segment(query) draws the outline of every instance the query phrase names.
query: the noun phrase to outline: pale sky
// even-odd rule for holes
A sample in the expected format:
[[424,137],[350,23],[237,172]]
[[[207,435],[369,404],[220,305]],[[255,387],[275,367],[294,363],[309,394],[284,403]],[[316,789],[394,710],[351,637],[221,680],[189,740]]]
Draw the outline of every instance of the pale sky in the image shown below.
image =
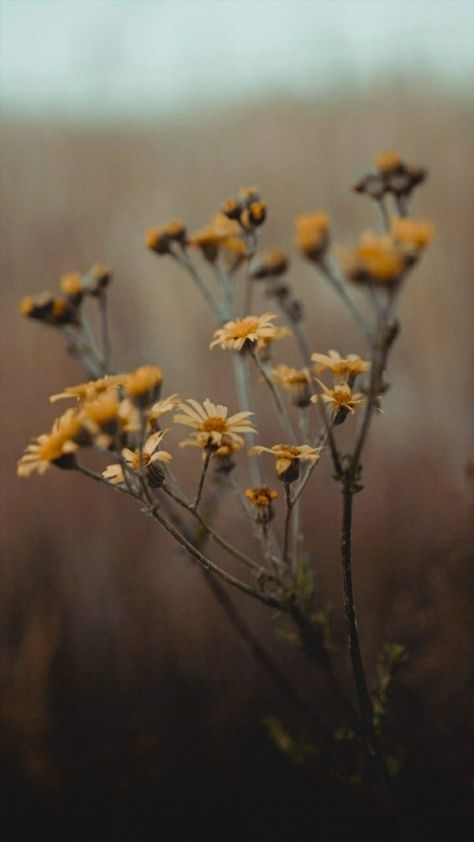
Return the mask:
[[176,111],[198,104],[244,99],[264,93],[312,95],[348,80],[365,88],[388,73],[411,74],[417,83],[433,78],[458,90],[471,86],[474,78],[474,3],[470,0],[234,0],[1,0],[1,93],[4,107],[48,113],[120,115],[128,113],[151,114]]

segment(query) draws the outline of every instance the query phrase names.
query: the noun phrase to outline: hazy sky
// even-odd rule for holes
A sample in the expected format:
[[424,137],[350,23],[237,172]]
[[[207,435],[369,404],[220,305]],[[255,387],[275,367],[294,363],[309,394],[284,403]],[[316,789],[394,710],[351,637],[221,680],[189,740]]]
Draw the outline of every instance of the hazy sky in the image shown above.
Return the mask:
[[110,113],[138,111],[142,114],[179,109],[192,103],[247,98],[265,91],[311,94],[347,78],[361,86],[369,85],[386,72],[411,73],[417,82],[433,75],[447,85],[464,87],[474,79],[474,2],[467,0],[274,0],[1,0],[1,89],[4,106],[29,110]]

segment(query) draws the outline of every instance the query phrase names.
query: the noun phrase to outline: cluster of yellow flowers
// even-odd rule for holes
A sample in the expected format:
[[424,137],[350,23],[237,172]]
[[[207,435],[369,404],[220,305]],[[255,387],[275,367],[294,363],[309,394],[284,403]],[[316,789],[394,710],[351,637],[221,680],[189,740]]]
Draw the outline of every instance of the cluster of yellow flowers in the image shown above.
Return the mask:
[[[297,445],[279,389],[290,395],[291,401],[307,419],[306,410],[316,404],[330,432],[369,400],[377,408],[381,390],[376,384],[356,386],[356,380],[370,371],[372,363],[354,354],[343,356],[333,349],[326,354],[307,352],[303,367],[295,368],[284,362],[267,366],[274,342],[294,334],[302,318],[302,308],[284,279],[289,267],[289,257],[279,249],[257,250],[257,233],[267,216],[267,205],[255,187],[246,187],[225,201],[206,226],[189,235],[185,223],[176,219],[147,231],[145,245],[154,253],[172,257],[187,270],[218,316],[220,324],[213,334],[209,349],[218,348],[253,359],[273,393],[288,441],[270,446],[253,444],[248,455],[271,454],[275,459],[276,476],[288,487],[299,477],[301,461],[316,464],[322,453],[322,440]],[[133,484],[133,475],[140,476],[152,488],[159,488],[166,479],[166,467],[173,455],[160,447],[171,428],[161,429],[160,418],[178,408],[172,422],[193,430],[178,446],[199,448],[206,466],[211,458],[218,470],[229,471],[234,467],[233,456],[244,448],[244,435],[255,436],[256,432],[248,406],[231,415],[227,407],[207,399],[200,403],[192,398],[183,401],[176,392],[160,400],[163,374],[158,365],[145,365],[128,374],[108,374],[108,353],[98,354],[86,328],[81,305],[86,296],[98,299],[104,308],[105,291],[112,278],[109,268],[96,264],[84,275],[74,271],[60,279],[61,297],[47,293],[23,298],[20,305],[21,314],[58,327],[72,324],[86,342],[75,346],[77,357],[87,348],[89,366],[95,364],[103,375],[51,397],[52,402],[65,398],[75,399],[77,404],[54,421],[51,432],[41,435],[30,444],[18,464],[18,475],[43,474],[51,464],[63,468],[87,470],[77,460],[78,449],[96,447],[104,457],[114,453],[117,460],[103,469],[99,477],[114,485]],[[356,247],[343,253],[338,276],[330,253],[331,237],[329,216],[321,210],[303,214],[296,219],[296,246],[329,279],[346,302],[349,297],[343,282],[347,280],[370,285],[372,294],[382,287],[390,291],[399,285],[431,239],[434,227],[425,221],[408,218],[399,205],[399,213],[389,220],[383,233],[364,231]],[[354,189],[382,203],[389,194],[398,201],[407,198],[424,177],[423,169],[405,164],[397,153],[389,152],[378,157],[376,172],[365,177]],[[275,312],[236,317],[234,288],[236,272],[245,265],[248,297],[254,281],[264,280],[264,292],[278,306],[286,324],[275,324]],[[277,494],[266,486],[260,484],[244,492],[261,523],[271,519],[271,505]],[[196,248],[212,266],[225,298],[220,304],[198,273],[191,257]],[[323,372],[331,374],[331,383],[318,379]],[[357,308],[349,301],[353,316]],[[223,275],[221,258],[226,267]]]

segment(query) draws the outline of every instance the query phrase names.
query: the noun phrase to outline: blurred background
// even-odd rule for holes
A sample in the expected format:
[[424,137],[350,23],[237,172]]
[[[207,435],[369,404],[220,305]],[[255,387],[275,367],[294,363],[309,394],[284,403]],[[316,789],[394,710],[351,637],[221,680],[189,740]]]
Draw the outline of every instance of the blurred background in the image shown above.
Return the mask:
[[[375,420],[367,453],[366,489],[356,502],[355,583],[363,652],[371,676],[384,641],[403,643],[411,656],[392,692],[387,739],[402,765],[402,795],[427,839],[467,839],[472,625],[469,595],[472,537],[470,523],[472,367],[472,290],[474,5],[470,2],[223,0],[93,0],[2,0],[1,6],[2,182],[2,535],[2,817],[10,838],[128,839],[189,838],[266,840],[371,838],[371,810],[327,775],[294,766],[269,741],[261,721],[268,715],[280,718],[294,735],[319,738],[251,653],[202,575],[127,500],[54,469],[43,479],[16,479],[15,463],[31,436],[49,429],[54,413],[46,398],[85,378],[52,330],[21,320],[17,301],[26,294],[55,289],[60,276],[101,261],[115,270],[110,309],[115,369],[124,371],[146,362],[161,364],[165,374],[165,391],[237,406],[227,357],[206,349],[215,324],[185,276],[142,247],[145,229],[179,216],[193,229],[204,225],[224,200],[244,184],[257,184],[270,207],[261,243],[289,251],[294,292],[304,300],[312,350],[364,351],[333,294],[293,249],[294,217],[320,207],[331,215],[335,241],[349,244],[377,220],[372,205],[349,189],[384,150],[396,148],[408,161],[428,167],[430,177],[415,199],[414,215],[433,220],[437,235],[405,290],[401,305],[402,331],[393,352],[384,415]],[[338,549],[339,495],[324,464],[304,504],[320,602],[333,606],[340,664],[349,692],[353,688],[345,659]],[[329,731],[341,724],[321,675],[279,637],[272,613],[230,593],[239,614]],[[229,504],[226,511],[227,534],[240,536],[238,512]],[[198,470],[198,455],[178,456],[176,472]],[[295,363],[283,346],[278,360]]]

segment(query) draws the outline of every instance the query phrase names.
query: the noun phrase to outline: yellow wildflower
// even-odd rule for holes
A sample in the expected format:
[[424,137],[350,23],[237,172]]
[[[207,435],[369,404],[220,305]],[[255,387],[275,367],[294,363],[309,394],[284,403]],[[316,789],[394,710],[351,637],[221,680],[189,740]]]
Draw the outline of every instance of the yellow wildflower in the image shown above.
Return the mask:
[[74,301],[78,301],[82,296],[84,291],[81,274],[78,272],[74,272],[62,276],[60,280],[60,285],[61,289],[68,297]]
[[249,267],[249,273],[252,278],[259,279],[278,276],[287,271],[288,267],[288,258],[285,252],[275,248],[271,248],[264,252],[256,254],[252,260]]
[[321,394],[311,396],[311,402],[316,403],[321,401],[330,405],[332,414],[336,414],[341,410],[346,410],[353,414],[356,408],[362,405],[365,400],[364,396],[360,393],[354,393],[348,383],[341,383],[335,384],[333,389],[328,388],[319,379],[318,382],[323,390]]
[[81,423],[76,410],[70,409],[54,421],[51,433],[41,435],[28,445],[25,452],[18,462],[17,471],[19,477],[28,477],[35,471],[41,475],[47,471],[52,463],[61,468],[75,468],[75,462],[74,454],[78,446],[75,440],[81,435]]
[[248,419],[254,413],[247,411],[240,412],[228,417],[228,408],[221,405],[216,405],[207,399],[201,404],[191,398],[185,403],[179,404],[180,413],[174,416],[174,422],[193,428],[201,435],[197,439],[199,446],[215,448],[222,446],[224,436],[242,446],[244,442],[239,433],[254,433],[255,429]]
[[[122,449],[122,456],[127,466],[134,471],[139,471],[142,465],[144,469],[149,483],[152,487],[160,487],[164,479],[164,474],[159,463],[168,463],[172,460],[172,456],[169,452],[157,449],[167,431],[163,430],[152,434],[145,443],[142,450],[137,449],[132,451],[128,448]],[[113,484],[122,484],[125,480],[123,469],[121,464],[111,464],[102,473],[103,477]]]
[[245,318],[227,322],[223,327],[215,331],[213,340],[210,345],[211,349],[217,345],[224,349],[230,348],[240,351],[248,343],[256,343],[260,340],[273,339],[277,339],[277,327],[271,323],[277,316],[271,313],[266,313],[261,316],[249,316]]
[[398,248],[393,238],[387,234],[380,235],[367,231],[362,236],[357,246],[344,259],[346,273],[350,280],[362,282],[372,281],[377,284],[392,284],[400,279],[407,265],[406,255]]
[[80,416],[84,426],[92,435],[98,436],[101,432],[107,435],[97,442],[101,446],[107,446],[110,442],[110,436],[113,436],[117,430],[119,425],[119,404],[116,392],[115,390],[110,390],[101,394],[94,400],[88,401],[83,404]]
[[258,523],[267,523],[271,521],[274,515],[272,505],[273,500],[278,497],[278,493],[266,485],[262,485],[251,488],[245,489],[245,496],[250,502],[253,508],[255,518]]
[[391,230],[394,241],[403,249],[406,249],[410,252],[418,252],[424,249],[433,237],[434,231],[433,225],[423,220],[419,220],[410,218],[395,218],[391,220]]
[[54,395],[49,398],[51,403],[64,398],[73,398],[84,401],[93,400],[101,394],[122,384],[125,380],[127,376],[125,373],[120,375],[113,375],[82,383],[76,386],[68,387],[61,393]]
[[262,446],[254,446],[248,451],[248,456],[259,455],[264,452],[271,453],[276,459],[276,471],[279,478],[287,484],[292,482],[298,478],[299,474],[299,462],[304,461],[317,462],[320,456],[321,448],[316,448],[305,445],[298,446],[287,444],[277,444],[270,448]]
[[402,161],[400,155],[397,151],[392,150],[385,152],[378,155],[376,162],[378,169],[384,173],[391,172],[397,169],[402,165]]
[[143,408],[154,402],[158,398],[163,380],[163,373],[160,367],[156,365],[145,365],[138,368],[126,377],[123,384],[126,393],[134,403]]
[[308,405],[311,392],[310,389],[311,376],[309,370],[306,368],[299,370],[283,364],[279,364],[270,370],[270,379],[274,382],[293,393],[293,402],[298,406],[306,406]]
[[304,214],[297,217],[296,224],[296,244],[298,248],[305,256],[311,260],[319,260],[322,255],[326,250],[329,244],[329,218],[326,213],[319,211],[309,214]]
[[349,354],[343,358],[336,350],[329,350],[327,355],[318,353],[312,354],[311,359],[315,364],[315,372],[318,374],[327,369],[331,371],[335,380],[346,382],[352,379],[356,376],[369,370],[371,365],[370,361],[365,361],[355,354]]

